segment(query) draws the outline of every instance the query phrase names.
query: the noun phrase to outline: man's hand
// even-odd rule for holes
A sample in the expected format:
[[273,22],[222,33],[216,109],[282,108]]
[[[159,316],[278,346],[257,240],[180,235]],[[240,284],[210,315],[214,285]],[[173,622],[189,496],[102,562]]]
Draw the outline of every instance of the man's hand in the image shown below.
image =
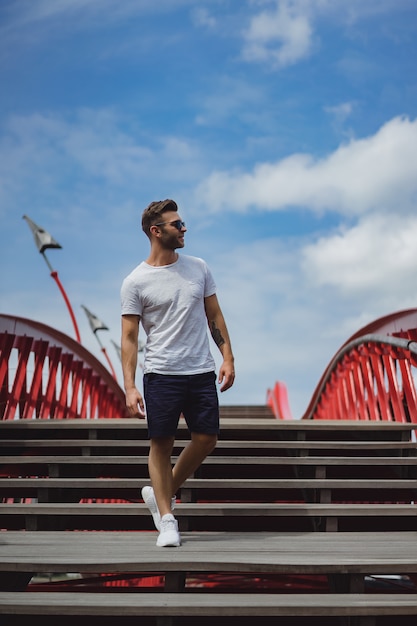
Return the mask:
[[233,385],[235,377],[234,365],[233,361],[224,360],[219,370],[218,381],[222,386],[220,387],[220,391],[223,392],[230,388]]
[[143,419],[145,416],[144,402],[142,396],[136,387],[135,387],[126,391],[126,404],[129,416],[133,418],[139,418]]

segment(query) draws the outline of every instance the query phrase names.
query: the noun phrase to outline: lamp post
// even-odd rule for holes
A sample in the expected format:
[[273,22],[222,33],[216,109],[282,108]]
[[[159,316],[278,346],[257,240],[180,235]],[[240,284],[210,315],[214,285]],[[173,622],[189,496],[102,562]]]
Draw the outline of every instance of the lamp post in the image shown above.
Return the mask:
[[120,361],[120,362],[122,361],[121,354],[121,346],[120,346],[112,339],[111,338],[111,343],[112,343],[115,349],[117,354]]
[[22,219],[25,219],[32,232],[38,250],[42,255],[50,271],[50,275],[55,281],[63,297],[69,312],[74,328],[77,341],[81,344],[81,339],[77,323],[71,304],[58,275],[58,271],[54,270],[45,253],[45,249],[53,248],[58,249],[62,247],[50,234],[31,220],[28,216],[24,215]]
[[96,316],[92,313],[83,305],[81,305],[85,312],[87,316],[91,329],[97,340],[110,368],[112,374],[115,380],[118,380],[114,369],[105,347],[103,345],[97,333],[100,330],[109,330],[107,326]]

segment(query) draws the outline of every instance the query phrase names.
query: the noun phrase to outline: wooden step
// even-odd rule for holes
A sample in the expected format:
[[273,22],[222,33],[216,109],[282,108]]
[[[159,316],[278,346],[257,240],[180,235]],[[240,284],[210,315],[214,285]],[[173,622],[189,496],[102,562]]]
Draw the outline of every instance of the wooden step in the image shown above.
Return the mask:
[[[417,457],[379,456],[258,456],[228,455],[218,456],[212,455],[207,458],[196,473],[195,478],[271,478],[290,477],[294,471],[300,477],[333,478],[343,477],[372,478],[394,477],[413,478],[417,477]],[[148,478],[148,457],[131,455],[94,455],[90,456],[68,455],[49,455],[9,455],[1,458],[0,475],[7,476],[42,476],[59,477],[82,476],[86,477],[103,476]],[[174,455],[173,462],[177,459]]]
[[[178,495],[178,500],[185,502],[234,500],[247,501],[276,501],[284,499],[299,499],[308,493],[310,500],[320,502],[331,502],[335,498],[354,500],[388,501],[390,497],[395,502],[417,499],[417,479],[267,479],[188,479]],[[36,498],[42,502],[66,502],[70,497],[83,498],[111,498],[141,501],[140,489],[150,483],[148,478],[36,478],[0,478],[0,497],[27,498]]]
[[[226,418],[221,420],[221,439],[271,440],[286,439],[300,439],[305,440],[318,439],[355,440],[362,439],[395,440],[410,440],[416,425],[409,423],[361,421],[306,420],[244,419]],[[66,438],[86,438],[97,439],[101,438],[112,439],[147,439],[147,426],[144,420],[125,419],[73,420],[23,420],[0,421],[0,439],[13,438],[55,437]],[[178,431],[178,438],[189,438],[188,430],[184,421],[180,420]]]
[[[348,451],[353,454],[361,455],[380,454],[384,452],[396,453],[400,455],[417,455],[417,443],[409,441],[343,441],[339,440],[331,441],[268,440],[258,441],[230,440],[219,440],[212,456],[242,454],[253,456],[266,453],[271,454],[284,450],[289,455],[311,454],[326,451],[326,454],[339,455],[343,452]],[[3,455],[28,453],[45,454],[74,454],[74,449],[83,455],[106,454],[147,454],[149,450],[149,440],[111,439],[53,439],[12,439],[0,440],[0,450]],[[177,453],[185,447],[190,440],[176,440],[173,453]]]
[[[329,466],[353,465],[352,466],[371,465],[393,465],[413,467],[417,466],[417,456],[405,457],[389,456],[385,455],[380,457],[366,456],[325,456],[303,457],[273,456],[245,456],[241,454],[231,456],[227,455],[219,456],[212,455],[206,458],[201,466],[256,465],[271,465],[312,466],[318,465]],[[64,465],[84,465],[88,466],[99,465],[117,466],[122,464],[127,465],[140,465],[147,464],[148,456],[126,455],[95,455],[91,456],[77,455],[43,455],[36,454],[32,455],[9,455],[0,457],[2,466],[21,465],[49,465],[53,464]],[[172,460],[174,464],[178,456],[173,454]]]
[[[200,503],[196,504],[192,503],[179,503],[175,509],[175,515],[178,519],[182,529],[208,530],[233,530],[238,523],[240,529],[249,531],[286,530],[290,528],[305,530],[314,528],[331,531],[344,530],[350,527],[354,530],[373,530],[377,519],[378,528],[396,530],[404,529],[417,530],[417,504],[375,504],[355,503],[351,504],[293,503],[238,503],[234,502],[212,503]],[[42,524],[47,523],[49,529],[146,530],[154,528],[147,508],[144,504],[106,503],[87,504],[71,503],[15,503],[11,504],[0,504],[1,527],[10,529],[23,528],[30,530],[42,529]]]
[[417,594],[270,594],[246,593],[242,594],[196,593],[189,594],[167,593],[159,594],[142,592],[138,593],[91,593],[57,592],[52,593],[38,592],[0,592],[0,614],[24,616],[25,621],[19,620],[19,624],[32,624],[31,618],[36,615],[99,616],[117,617],[121,621],[132,616],[196,617],[207,616],[217,617],[244,616],[257,618],[262,617],[285,617],[296,616],[306,618],[313,618],[317,616],[417,616]]
[[294,532],[252,533],[236,532],[232,535],[225,532],[183,532],[182,537],[182,547],[173,550],[158,549],[155,544],[156,532],[104,532],[40,531],[34,532],[4,531],[0,533],[0,571],[6,572],[108,573],[170,573],[184,572],[188,574],[210,572],[242,574],[248,573],[337,575],[356,576],[394,574],[417,574],[417,532],[380,532],[358,534],[347,532],[334,533]]

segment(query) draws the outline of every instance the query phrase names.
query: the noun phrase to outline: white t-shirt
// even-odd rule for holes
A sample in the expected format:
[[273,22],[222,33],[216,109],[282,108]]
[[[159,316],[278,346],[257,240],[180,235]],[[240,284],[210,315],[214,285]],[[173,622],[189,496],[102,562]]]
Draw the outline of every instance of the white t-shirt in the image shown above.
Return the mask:
[[147,336],[144,365],[144,373],[177,374],[198,374],[215,370],[215,363],[210,351],[207,329],[207,320],[204,307],[204,298],[216,293],[215,282],[207,265],[203,260],[196,257],[181,255],[175,263],[165,266],[155,267],[143,262],[128,275],[123,282],[121,290],[122,315],[132,314],[140,316],[142,325]]

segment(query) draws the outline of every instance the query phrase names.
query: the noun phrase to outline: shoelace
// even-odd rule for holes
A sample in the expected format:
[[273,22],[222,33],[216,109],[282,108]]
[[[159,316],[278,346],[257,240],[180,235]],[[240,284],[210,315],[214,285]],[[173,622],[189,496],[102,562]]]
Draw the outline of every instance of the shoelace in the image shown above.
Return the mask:
[[160,524],[161,532],[164,532],[168,530],[177,530],[177,527],[175,519],[162,520],[162,518]]

